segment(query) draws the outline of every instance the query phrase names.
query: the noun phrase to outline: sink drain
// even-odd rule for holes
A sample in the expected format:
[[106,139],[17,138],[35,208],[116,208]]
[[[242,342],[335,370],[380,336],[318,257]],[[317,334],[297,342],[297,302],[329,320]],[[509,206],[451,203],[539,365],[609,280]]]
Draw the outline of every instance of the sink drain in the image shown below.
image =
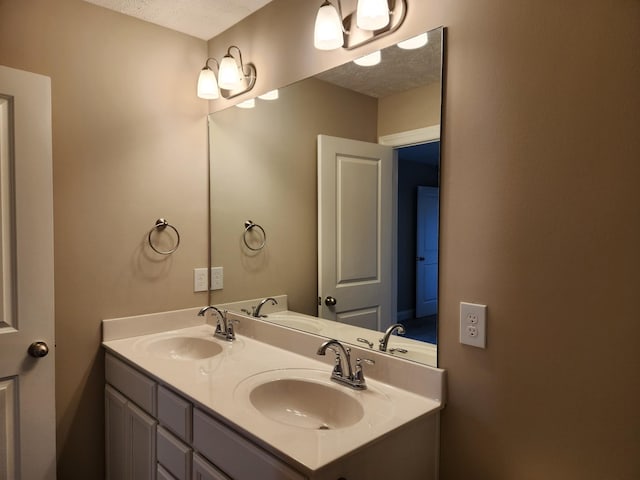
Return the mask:
[[323,424],[318,427],[318,430],[330,430],[330,427],[328,425],[324,424]]

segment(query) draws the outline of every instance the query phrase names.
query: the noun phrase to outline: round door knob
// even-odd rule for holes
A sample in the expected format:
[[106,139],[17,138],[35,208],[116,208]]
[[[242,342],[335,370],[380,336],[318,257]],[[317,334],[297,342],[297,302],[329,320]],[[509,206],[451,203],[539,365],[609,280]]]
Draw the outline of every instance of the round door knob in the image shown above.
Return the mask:
[[41,358],[45,356],[49,353],[49,349],[46,343],[41,341],[38,341],[33,343],[29,346],[28,351],[29,355],[36,358]]
[[325,305],[330,306],[334,306],[337,304],[337,300],[333,297],[331,296],[327,296],[325,300]]

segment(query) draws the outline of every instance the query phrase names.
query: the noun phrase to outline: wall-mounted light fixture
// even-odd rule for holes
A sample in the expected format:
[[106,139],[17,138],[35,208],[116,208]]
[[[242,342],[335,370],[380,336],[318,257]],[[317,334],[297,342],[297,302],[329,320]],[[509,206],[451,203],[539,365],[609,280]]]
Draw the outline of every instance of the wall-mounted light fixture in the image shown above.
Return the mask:
[[[233,45],[228,48],[227,53],[220,62],[211,57],[206,60],[205,65],[201,71],[198,79],[197,92],[198,97],[209,100],[217,99],[221,96],[226,99],[230,99],[247,92],[254,87],[256,80],[256,67],[251,63],[243,64],[242,55],[239,47]],[[233,48],[237,50],[238,59],[231,54]],[[211,67],[211,63],[215,64],[217,71],[217,78],[215,73]]]
[[356,11],[343,18],[341,0],[333,0],[335,5],[329,0],[325,0],[319,9],[316,18],[314,33],[314,47],[321,50],[332,50],[342,47],[349,50],[362,46],[389,34],[397,30],[405,20],[407,12],[407,5],[406,0],[358,0]]

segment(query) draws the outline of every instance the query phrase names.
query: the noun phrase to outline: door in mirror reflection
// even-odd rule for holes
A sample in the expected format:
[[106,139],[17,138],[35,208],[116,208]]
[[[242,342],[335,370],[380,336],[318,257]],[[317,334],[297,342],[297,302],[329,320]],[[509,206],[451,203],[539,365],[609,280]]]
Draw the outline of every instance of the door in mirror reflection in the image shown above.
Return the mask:
[[393,221],[392,213],[393,167],[393,148],[377,144],[335,137],[318,135],[318,253],[319,317],[361,327],[377,330],[386,328],[389,324],[393,307],[392,303]]

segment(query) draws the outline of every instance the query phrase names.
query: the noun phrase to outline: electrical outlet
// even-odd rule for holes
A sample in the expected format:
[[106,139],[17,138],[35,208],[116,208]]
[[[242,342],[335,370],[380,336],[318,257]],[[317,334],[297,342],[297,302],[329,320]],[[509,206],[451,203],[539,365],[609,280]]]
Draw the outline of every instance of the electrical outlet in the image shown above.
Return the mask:
[[208,272],[208,268],[194,268],[194,292],[200,292],[208,290],[208,278],[207,274]]
[[485,305],[462,302],[460,304],[460,343],[482,348],[486,348],[486,332],[487,306]]
[[223,267],[211,267],[211,290],[219,290],[223,289]]

